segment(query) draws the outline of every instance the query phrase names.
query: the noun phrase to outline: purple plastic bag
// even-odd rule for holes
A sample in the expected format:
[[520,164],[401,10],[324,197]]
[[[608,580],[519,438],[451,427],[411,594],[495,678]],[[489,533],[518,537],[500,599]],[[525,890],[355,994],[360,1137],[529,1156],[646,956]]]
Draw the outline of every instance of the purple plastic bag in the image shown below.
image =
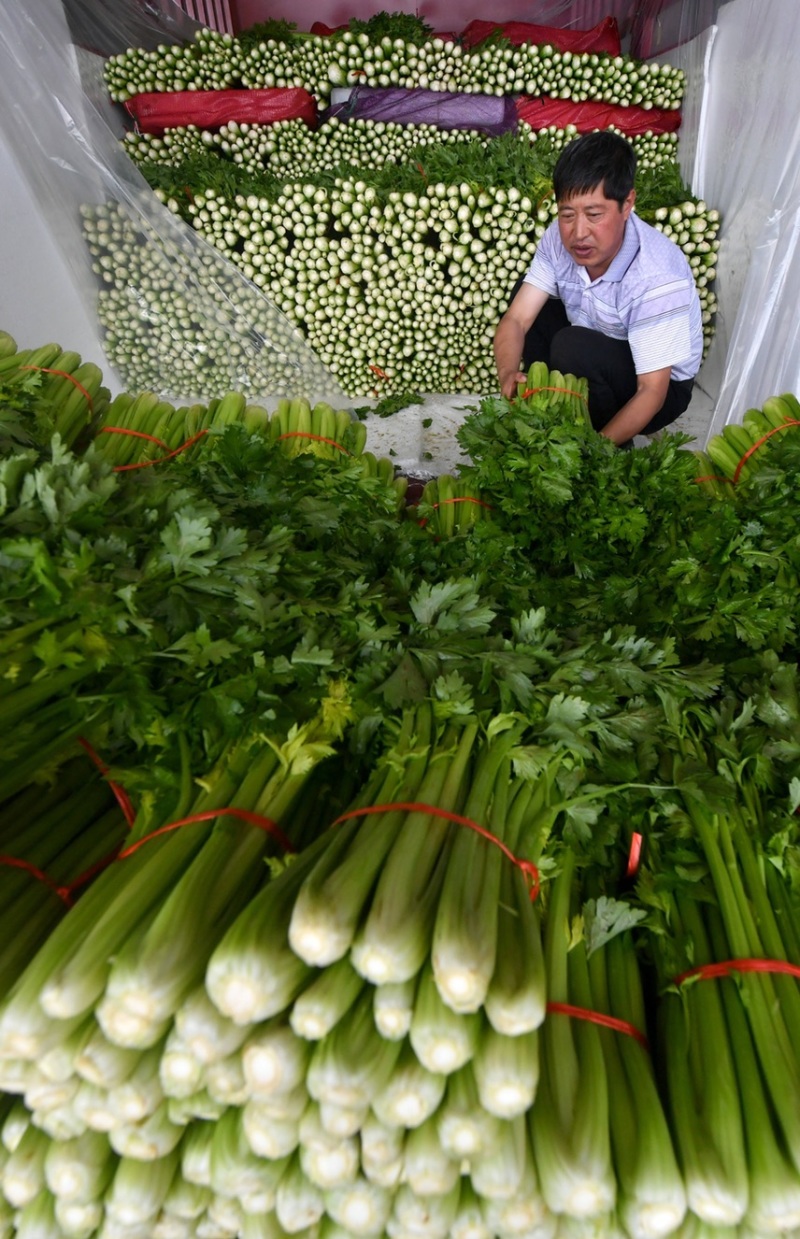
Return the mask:
[[342,121],[354,119],[366,119],[403,124],[430,124],[442,129],[475,129],[492,136],[498,136],[517,127],[517,116],[514,97],[432,91],[423,89],[375,88],[356,86],[347,100],[328,109],[325,117],[335,117]]

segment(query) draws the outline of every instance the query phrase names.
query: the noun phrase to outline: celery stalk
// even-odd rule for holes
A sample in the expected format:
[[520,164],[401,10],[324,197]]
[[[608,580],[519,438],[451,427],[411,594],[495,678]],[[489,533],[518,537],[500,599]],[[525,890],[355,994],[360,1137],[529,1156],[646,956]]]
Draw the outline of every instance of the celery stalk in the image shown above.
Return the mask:
[[533,1104],[539,1079],[539,1035],[537,1030],[508,1037],[488,1026],[483,1032],[472,1065],[481,1106],[489,1113],[502,1118],[511,1118],[527,1112]]
[[388,1127],[414,1128],[426,1120],[438,1107],[445,1092],[447,1076],[431,1073],[420,1064],[410,1045],[405,1043],[391,1075],[382,1088],[372,1099],[372,1108],[378,1119]]
[[287,1232],[295,1233],[312,1226],[320,1221],[325,1210],[324,1197],[319,1187],[307,1177],[297,1156],[295,1156],[283,1174],[277,1187],[275,1211],[277,1219]]
[[[396,810],[362,817],[348,849],[324,854],[306,879],[298,893],[289,928],[289,941],[294,951],[309,964],[324,967],[343,957],[351,945],[366,902],[385,859],[405,821],[405,812]],[[426,799],[419,787],[427,765],[431,736],[430,709],[426,708],[404,714],[399,737],[386,757],[386,772],[379,766],[378,777],[371,779],[366,792],[356,803],[356,808]]]
[[400,1040],[409,1034],[413,1018],[416,990],[416,977],[404,982],[376,986],[373,991],[373,1009],[376,1028],[384,1038],[391,1040]]
[[377,1035],[372,1018],[372,995],[365,989],[352,1007],[325,1038],[315,1044],[311,1057],[306,1081],[309,1093],[315,1100],[351,1108],[368,1106],[373,1097],[390,1077],[400,1051],[399,1043],[384,1040]]
[[116,1159],[112,1156],[107,1140],[102,1134],[89,1131],[71,1140],[53,1142],[47,1150],[44,1165],[45,1180],[53,1195],[64,1200],[87,1202],[101,1198],[114,1171]]
[[145,1163],[123,1156],[116,1167],[110,1187],[105,1199],[106,1216],[114,1219],[127,1227],[154,1220],[163,1204],[174,1176],[179,1160],[177,1150],[163,1157]]
[[480,1027],[479,1013],[458,1014],[443,1001],[436,985],[431,964],[427,963],[422,971],[417,991],[409,1033],[411,1044],[420,1062],[431,1072],[448,1074],[459,1069],[472,1058],[478,1043]]
[[331,1135],[323,1126],[320,1118],[319,1107],[311,1102],[300,1120],[300,1144],[299,1153],[301,1166],[308,1179],[321,1189],[340,1187],[355,1179],[360,1165],[358,1140],[353,1136],[344,1138]]
[[457,1150],[448,1147],[442,1139],[438,1114],[430,1118],[409,1132],[405,1139],[403,1179],[404,1185],[416,1198],[441,1197],[450,1192],[460,1176],[461,1157]]
[[319,974],[294,1001],[289,1019],[292,1029],[300,1036],[310,1040],[319,1040],[332,1030],[335,1025],[348,1011],[364,988],[364,980],[353,968],[349,960],[345,957],[323,969]]
[[343,1187],[330,1190],[324,1194],[325,1207],[331,1219],[354,1236],[380,1237],[385,1229],[391,1208],[391,1197],[388,1191],[359,1176],[354,1182]]
[[[560,1014],[550,1014],[541,1029],[542,1071],[536,1098],[531,1114],[531,1131],[538,1164],[542,1193],[551,1211],[585,1219],[601,1215],[615,1206],[616,1182],[611,1163],[608,1106],[608,1086],[598,1028],[593,1024]],[[553,1002],[569,1002],[591,1010],[591,997],[582,942],[568,952],[574,855],[565,850],[561,871],[553,882],[545,938],[545,952]]]
[[[467,826],[456,830],[436,916],[431,952],[435,981],[444,1002],[460,1013],[474,1012],[483,1006],[495,967],[497,939],[497,913],[502,865],[510,863],[497,846]],[[511,728],[479,751],[463,813],[465,817],[490,830],[502,842],[505,834],[510,765],[507,754],[519,737],[519,729]]]
[[[700,981],[681,997],[667,992],[662,1001],[663,1035],[666,1074],[676,1149],[683,1173],[689,1208],[702,1220],[714,1226],[737,1225],[744,1218],[748,1205],[748,1175],[741,1101],[726,1018],[717,985]],[[676,907],[673,917],[677,928],[695,941],[696,958],[708,960],[708,949],[701,921],[690,898]]]
[[[453,830],[458,829],[437,816],[419,810],[408,813],[383,866],[367,915],[353,942],[351,958],[357,970],[375,984],[406,981],[415,976],[430,953],[431,934]],[[461,789],[477,734],[477,724],[468,723],[463,729],[454,752],[449,753],[457,738],[449,729],[430,762],[419,791],[420,802],[458,812],[461,804]]]
[[498,1120],[480,1105],[474,1074],[471,1065],[467,1065],[448,1077],[447,1089],[444,1101],[435,1118],[435,1125],[442,1148],[449,1156],[458,1162],[462,1159],[480,1155],[490,1147],[495,1139],[498,1127]]
[[[686,1195],[649,1055],[643,1047],[627,1034],[609,1030],[601,1033],[610,1091],[610,1114],[612,1145],[619,1188],[619,1215],[631,1239],[658,1239],[674,1232],[686,1214]],[[616,936],[589,959],[593,1008],[643,1028],[639,973],[633,945],[628,936]]]

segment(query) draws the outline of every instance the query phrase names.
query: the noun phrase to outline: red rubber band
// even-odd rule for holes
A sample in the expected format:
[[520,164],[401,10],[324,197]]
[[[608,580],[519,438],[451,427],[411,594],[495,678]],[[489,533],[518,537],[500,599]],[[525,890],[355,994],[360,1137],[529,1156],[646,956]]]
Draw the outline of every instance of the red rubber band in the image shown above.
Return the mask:
[[[461,497],[452,497],[436,503],[432,505],[434,510],[444,505],[468,502],[481,506],[489,510],[493,510],[492,506],[484,501],[478,498],[470,496],[465,496]],[[428,518],[421,518],[418,523],[420,528],[424,528],[428,522]]]
[[530,396],[545,391],[550,391],[563,393],[578,397],[586,403],[588,398],[581,393],[565,387],[551,386],[541,386],[543,387],[527,388],[522,394],[521,399],[526,399]]
[[284,439],[293,438],[305,438],[324,443],[332,446],[347,455],[352,455],[349,451],[333,439],[309,432],[293,431],[281,434],[275,441],[278,442]]
[[630,1023],[605,1014],[569,1004],[553,1002],[548,1002],[545,1007],[548,1014],[560,1014],[590,1022],[614,1031],[620,1032],[632,1037],[649,1052],[649,1043],[646,1037],[640,1030]]
[[741,458],[738,463],[732,480],[735,485],[738,482],[743,466],[752,455],[773,435],[790,426],[796,426],[800,425],[800,421],[793,419],[788,419],[781,425],[773,428],[759,439],[753,445]]
[[370,363],[368,368],[371,370],[380,378],[388,381],[389,377],[381,368],[375,365]]
[[70,373],[62,370],[46,367],[41,367],[26,365],[20,367],[20,370],[37,371],[53,374],[69,379],[73,384],[83,395],[87,401],[88,407],[91,415],[94,416],[94,409],[92,397],[85,387]]
[[393,802],[385,804],[363,807],[349,811],[339,816],[331,825],[335,826],[351,818],[394,811],[419,812],[440,817],[446,820],[469,828],[496,845],[513,864],[520,869],[530,885],[530,897],[532,902],[538,897],[540,886],[540,877],[538,869],[533,862],[521,859],[514,855],[503,842],[485,828],[469,818],[432,805],[416,802]]
[[710,482],[717,482],[724,483],[731,485],[732,483],[730,478],[714,475],[699,476],[693,479],[695,483]]
[[[122,786],[111,779],[107,779],[109,786],[118,802],[129,827],[132,827],[136,817],[136,813],[129,796]],[[104,777],[107,777],[109,769],[84,737],[78,737],[78,741]]]
[[675,984],[680,985],[691,978],[706,979],[714,979],[730,976],[733,972],[746,973],[769,973],[789,975],[800,979],[800,966],[792,964],[786,961],[757,958],[744,958],[700,965],[686,971],[674,978]]
[[177,820],[152,831],[118,853],[115,859],[122,860],[134,854],[141,847],[152,839],[188,825],[204,822],[222,816],[234,817],[256,826],[273,836],[287,853],[293,853],[295,849],[288,838],[273,820],[244,809],[232,807],[202,811]]
[[26,860],[5,854],[0,854],[0,866],[17,868],[27,873],[48,887],[69,907],[72,903],[70,887],[58,884],[45,872]]
[[208,434],[208,429],[203,429],[182,444],[177,448],[171,451],[167,455],[155,459],[114,466],[113,471],[118,472],[150,467],[165,462],[182,453],[201,439]]
[[100,433],[116,434],[139,438],[153,443],[165,450],[169,450],[169,446],[166,442],[159,438],[143,432],[128,428],[112,426],[105,426],[100,429]]
[[643,842],[643,837],[639,832],[634,832],[631,839],[626,875],[627,878],[633,878],[637,873],[640,865]]

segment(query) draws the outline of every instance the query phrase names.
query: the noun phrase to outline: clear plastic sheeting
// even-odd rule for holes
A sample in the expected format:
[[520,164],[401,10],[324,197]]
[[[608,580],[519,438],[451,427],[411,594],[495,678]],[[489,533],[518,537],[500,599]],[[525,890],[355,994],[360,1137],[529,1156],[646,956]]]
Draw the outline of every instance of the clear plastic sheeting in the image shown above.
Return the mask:
[[52,230],[81,298],[93,305],[106,331],[106,352],[128,390],[154,389],[172,401],[202,401],[234,389],[257,401],[284,395],[348,404],[335,379],[292,324],[238,269],[161,205],[83,91],[74,52],[60,0],[33,0],[7,10],[0,32],[0,104],[4,134]]
[[723,8],[710,57],[709,83],[700,126],[695,172],[697,191],[719,206],[723,222],[716,286],[721,309],[716,336],[703,370],[704,384],[716,400],[711,432],[730,421],[739,421],[747,408],[760,405],[766,397],[788,391],[800,393],[800,90],[796,61],[785,50],[800,47],[800,9],[795,0],[772,0],[767,21],[764,8],[752,0],[735,0]]

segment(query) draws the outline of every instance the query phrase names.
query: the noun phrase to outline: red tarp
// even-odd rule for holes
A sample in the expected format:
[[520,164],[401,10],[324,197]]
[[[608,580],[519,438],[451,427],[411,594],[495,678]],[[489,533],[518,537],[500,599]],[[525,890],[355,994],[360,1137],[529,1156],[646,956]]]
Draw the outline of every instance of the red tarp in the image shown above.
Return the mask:
[[613,56],[619,55],[621,51],[620,35],[615,17],[607,17],[592,29],[579,31],[521,22],[500,23],[476,19],[470,22],[462,32],[460,38],[465,47],[471,48],[482,42],[495,33],[502,35],[515,45],[527,44],[549,44],[559,51],[606,53]]
[[650,131],[655,134],[675,132],[681,124],[681,114],[679,109],[647,109],[636,106],[623,106],[607,104],[600,102],[578,102],[541,96],[537,97],[521,95],[515,100],[518,119],[531,125],[534,129],[539,130],[552,126],[563,129],[568,125],[574,125],[581,134],[614,126],[627,136],[636,136]]
[[207,91],[155,92],[140,93],[127,101],[125,106],[142,133],[159,134],[168,128],[190,125],[214,130],[229,122],[257,124],[268,124],[287,119],[301,119],[313,127],[317,122],[317,106],[314,97],[303,88],[272,88],[268,89],[243,89]]

